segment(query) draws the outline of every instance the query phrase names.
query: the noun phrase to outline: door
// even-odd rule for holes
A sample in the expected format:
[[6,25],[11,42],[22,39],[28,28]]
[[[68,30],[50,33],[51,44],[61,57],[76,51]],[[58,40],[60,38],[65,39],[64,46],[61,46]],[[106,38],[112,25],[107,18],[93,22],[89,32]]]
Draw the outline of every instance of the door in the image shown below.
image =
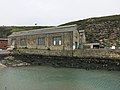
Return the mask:
[[75,49],[77,49],[77,42],[75,42]]

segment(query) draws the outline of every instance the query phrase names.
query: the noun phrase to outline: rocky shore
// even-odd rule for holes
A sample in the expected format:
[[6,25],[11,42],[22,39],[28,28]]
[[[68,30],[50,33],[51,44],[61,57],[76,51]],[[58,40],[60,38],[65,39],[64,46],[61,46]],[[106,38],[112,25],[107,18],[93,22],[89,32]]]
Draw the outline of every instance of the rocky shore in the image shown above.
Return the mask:
[[62,56],[52,56],[46,55],[34,54],[22,53],[18,52],[20,53],[13,52],[15,53],[3,54],[5,55],[0,55],[0,63],[1,63],[6,66],[9,67],[18,67],[23,66],[36,65],[47,66],[51,66],[59,68],[61,67],[72,68],[76,68],[89,70],[93,69],[94,70],[109,70],[109,71],[113,70],[120,71],[120,59],[118,58],[102,57],[94,57],[90,56],[89,58],[89,56],[85,57],[78,57]]
[[0,65],[2,68],[7,67],[15,67],[26,66],[31,65],[29,63],[25,62],[22,60],[18,58],[16,58],[16,55],[12,54],[5,54],[7,55],[3,55],[2,58],[0,55]]

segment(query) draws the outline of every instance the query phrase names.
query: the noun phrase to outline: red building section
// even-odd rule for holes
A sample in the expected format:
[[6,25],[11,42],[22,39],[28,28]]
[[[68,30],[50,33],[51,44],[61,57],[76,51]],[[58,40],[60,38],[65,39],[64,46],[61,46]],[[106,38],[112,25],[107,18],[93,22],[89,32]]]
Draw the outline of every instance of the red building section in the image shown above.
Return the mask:
[[8,40],[6,39],[0,39],[0,49],[7,49],[8,44]]

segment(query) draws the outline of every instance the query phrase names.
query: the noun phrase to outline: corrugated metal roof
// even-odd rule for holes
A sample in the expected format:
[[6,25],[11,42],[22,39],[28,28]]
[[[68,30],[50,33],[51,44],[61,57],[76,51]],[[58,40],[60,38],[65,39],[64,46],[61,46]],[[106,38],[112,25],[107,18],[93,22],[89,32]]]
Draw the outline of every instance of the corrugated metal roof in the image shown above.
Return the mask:
[[[54,33],[63,32],[74,31],[76,29],[76,25],[70,25],[68,26],[61,26],[49,28],[38,29],[34,30],[27,31],[15,32],[13,33],[9,36],[7,37],[19,36],[26,35],[30,35],[41,34]],[[69,29],[68,30],[68,28],[69,28]],[[70,29],[71,28],[73,29]]]

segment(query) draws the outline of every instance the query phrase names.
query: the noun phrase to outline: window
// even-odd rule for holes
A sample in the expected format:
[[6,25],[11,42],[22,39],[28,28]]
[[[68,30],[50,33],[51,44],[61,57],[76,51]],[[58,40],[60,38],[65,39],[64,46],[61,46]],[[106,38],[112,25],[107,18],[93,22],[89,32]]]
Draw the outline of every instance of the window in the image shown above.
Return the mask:
[[62,40],[61,36],[55,36],[57,37],[53,37],[53,45],[61,45],[62,44]]
[[38,45],[45,45],[45,37],[39,37],[38,40]]
[[26,46],[26,39],[24,38],[22,39],[20,39],[20,45],[22,46]]

